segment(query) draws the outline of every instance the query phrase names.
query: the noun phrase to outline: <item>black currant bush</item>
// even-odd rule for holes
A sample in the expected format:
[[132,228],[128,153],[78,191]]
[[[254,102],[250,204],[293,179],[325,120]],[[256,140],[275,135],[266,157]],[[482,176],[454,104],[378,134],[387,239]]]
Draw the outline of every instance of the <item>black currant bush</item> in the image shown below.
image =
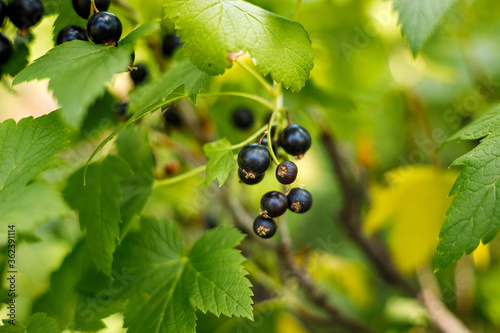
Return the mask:
[[353,1],[295,0],[112,0],[12,0],[0,2],[0,317],[0,332],[127,332],[131,333],[296,332],[499,332],[498,296],[500,292],[499,189],[499,89],[500,61],[497,56],[498,1],[364,0]]

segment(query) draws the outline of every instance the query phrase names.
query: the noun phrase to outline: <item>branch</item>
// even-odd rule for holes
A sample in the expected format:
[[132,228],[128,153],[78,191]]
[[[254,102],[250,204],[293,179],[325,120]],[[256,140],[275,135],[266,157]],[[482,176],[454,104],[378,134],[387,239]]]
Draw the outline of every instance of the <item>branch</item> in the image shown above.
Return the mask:
[[351,239],[359,245],[373,264],[383,279],[389,283],[397,285],[409,295],[413,297],[417,297],[417,290],[406,281],[399,273],[393,264],[390,257],[383,246],[374,240],[368,240],[361,231],[360,224],[360,213],[362,192],[356,187],[355,183],[345,172],[342,166],[345,164],[341,157],[334,139],[331,133],[324,128],[321,137],[322,141],[325,146],[334,166],[336,176],[340,184],[344,199],[344,206],[340,214],[340,221],[348,232]]

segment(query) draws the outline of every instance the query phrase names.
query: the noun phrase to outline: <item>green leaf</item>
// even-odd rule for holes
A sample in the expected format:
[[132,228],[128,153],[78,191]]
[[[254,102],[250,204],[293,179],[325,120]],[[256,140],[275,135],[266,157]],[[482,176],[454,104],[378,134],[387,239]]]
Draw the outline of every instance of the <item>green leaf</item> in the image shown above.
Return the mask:
[[212,75],[223,74],[226,68],[231,67],[231,63],[228,59],[229,52],[248,51],[255,60],[258,68],[262,74],[266,75],[270,73],[273,79],[294,91],[299,91],[305,84],[314,65],[313,60],[314,56],[308,34],[300,24],[262,9],[256,6],[243,1],[227,0],[174,0],[165,2],[165,12],[167,17],[175,20],[177,32],[184,43],[184,51],[200,69]]
[[49,89],[53,90],[54,96],[62,107],[62,114],[72,127],[79,127],[82,123],[88,109],[96,99],[105,93],[106,85],[112,78],[114,74],[126,71],[131,60],[130,56],[133,51],[132,47],[117,47],[92,44],[84,41],[75,40],[56,46],[45,55],[41,57],[18,74],[12,83],[15,85],[27,81],[38,79],[50,78]]
[[413,55],[416,56],[423,45],[434,31],[444,16],[456,1],[457,0],[442,0],[438,1],[432,0],[394,0],[394,8],[399,14],[399,21],[402,33],[408,42]]
[[119,177],[130,175],[132,171],[127,163],[117,156],[108,156],[104,161],[90,165],[87,171],[87,183],[83,185],[83,168],[79,170],[70,177],[63,196],[73,208],[78,209],[81,229],[87,231],[87,238],[90,245],[90,251],[89,256],[94,259],[99,269],[110,277],[114,250],[120,235],[120,225],[121,219],[119,202],[121,198]]
[[205,154],[209,159],[206,169],[206,177],[204,181],[204,185],[207,186],[217,178],[219,182],[219,186],[223,185],[236,165],[236,161],[232,150],[231,143],[225,138],[220,140],[206,144],[203,147]]
[[29,34],[28,36],[16,37],[13,44],[13,52],[9,59],[6,63],[1,66],[1,72],[8,74],[13,77],[14,77],[23,69],[28,65],[28,58],[30,51],[27,44],[33,41],[33,35]]
[[43,313],[35,313],[28,322],[26,333],[57,333],[61,332],[57,324],[56,320],[52,318],[47,316],[47,314]]
[[[110,315],[104,310],[110,307],[113,298],[130,283],[131,278],[119,272],[115,272],[116,278],[114,282],[94,273],[95,268],[91,258],[88,254],[90,245],[85,240],[79,242],[72,251],[65,259],[57,271],[52,274],[50,282],[50,289],[33,304],[33,312],[44,312],[56,320],[60,328],[74,330],[94,332],[106,327],[100,319]],[[91,293],[86,292],[81,288],[82,282],[91,281],[99,290]]]
[[184,253],[181,237],[178,230],[172,222],[160,221],[145,217],[141,222],[141,230],[128,235],[117,251],[115,263],[118,267],[125,267],[129,273],[137,278],[130,289],[131,299],[125,311],[125,325],[130,333],[150,333],[171,332],[194,333],[196,325],[195,308],[205,313],[209,311],[217,315],[253,317],[250,284],[242,265],[244,258],[235,248],[245,236],[233,228],[221,227],[206,232],[194,245],[189,254]]
[[190,63],[188,59],[185,58],[177,63],[175,63],[171,69],[163,74],[158,80],[152,80],[148,83],[135,90],[129,103],[129,109],[130,113],[146,110],[153,106],[163,102],[174,92],[182,94],[186,93],[195,104],[197,96],[202,88],[210,81],[211,77],[198,69]]
[[53,159],[55,154],[62,150],[66,145],[67,130],[57,113],[53,112],[49,114],[35,119],[32,117],[21,119],[17,125],[13,119],[7,120],[0,124],[0,202],[7,200],[10,195],[21,190],[33,177],[48,166]]
[[121,227],[122,235],[126,232],[127,228],[133,217],[140,213],[144,207],[151,193],[154,180],[152,153],[149,143],[147,133],[143,130],[137,127],[133,127],[129,129],[121,132],[117,139],[118,154],[130,165],[133,171],[133,175],[120,177],[120,186],[122,197],[119,203],[123,223]]
[[436,270],[442,269],[454,261],[460,258],[464,253],[469,254],[476,249],[480,242],[485,244],[491,241],[500,228],[500,175],[499,171],[500,159],[500,108],[496,108],[477,121],[463,129],[453,136],[453,140],[473,140],[487,136],[479,145],[470,152],[456,160],[452,165],[463,166],[461,173],[449,195],[455,195],[453,202],[447,213],[447,218],[441,230],[440,235],[441,240],[437,249]]
[[[40,182],[35,182],[13,193],[0,202],[0,228],[6,229],[6,225],[14,224],[20,232],[33,232],[36,227],[49,219],[67,214],[71,211],[63,199],[61,193],[48,184]],[[26,209],[27,206],[31,209]],[[1,243],[5,240],[0,240]]]
[[15,321],[15,325],[10,324],[7,319],[3,319],[2,322],[3,322],[3,326],[0,326],[0,333],[25,333],[26,331],[26,327],[23,325],[17,320]]

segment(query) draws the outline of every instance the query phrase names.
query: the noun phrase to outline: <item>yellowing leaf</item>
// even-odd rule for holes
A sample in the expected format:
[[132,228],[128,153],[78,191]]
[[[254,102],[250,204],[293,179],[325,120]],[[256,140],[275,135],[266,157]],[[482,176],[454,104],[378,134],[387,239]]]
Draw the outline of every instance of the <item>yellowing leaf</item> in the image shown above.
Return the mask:
[[308,269],[313,279],[329,286],[344,294],[354,303],[359,306],[365,306],[372,302],[372,289],[367,280],[367,275],[362,265],[355,262],[349,261],[343,258],[324,253],[315,253],[308,263]]
[[473,258],[476,268],[483,269],[483,270],[488,268],[490,264],[490,245],[488,244],[485,245],[481,242],[474,252],[471,254]]
[[445,219],[446,212],[452,201],[448,196],[449,191],[456,179],[458,174],[453,171],[435,169],[430,166],[410,166],[393,170],[387,174],[388,186],[384,187],[374,185],[371,190],[372,206],[365,219],[364,230],[368,233],[374,233],[385,227],[389,228],[388,241],[389,251],[396,265],[403,273],[410,274],[418,267],[429,262],[435,253],[438,242],[439,231]]

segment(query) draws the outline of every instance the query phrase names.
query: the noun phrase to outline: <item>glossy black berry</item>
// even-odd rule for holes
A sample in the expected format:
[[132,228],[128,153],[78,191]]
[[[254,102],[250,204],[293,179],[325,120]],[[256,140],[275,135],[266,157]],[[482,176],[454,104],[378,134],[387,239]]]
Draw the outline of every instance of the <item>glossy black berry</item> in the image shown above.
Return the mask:
[[130,72],[130,76],[135,85],[138,85],[144,82],[145,82],[148,77],[148,71],[146,66],[141,64],[137,64],[133,66],[137,68],[135,68]]
[[310,193],[306,190],[298,188],[293,188],[288,195],[288,208],[292,211],[296,213],[305,213],[311,208],[312,204],[312,197]]
[[288,207],[288,199],[286,195],[280,192],[276,191],[271,191],[263,195],[260,202],[261,206],[261,215],[265,217],[278,217],[284,214]]
[[260,237],[263,238],[269,238],[273,236],[276,232],[277,230],[277,226],[274,220],[270,218],[267,218],[260,216],[254,220],[253,227],[254,232]]
[[0,65],[2,65],[6,63],[10,58],[10,55],[11,57],[13,51],[13,47],[10,41],[4,34],[0,33]]
[[13,24],[17,27],[22,30],[26,29],[34,25],[39,22],[42,17],[44,13],[44,6],[40,0],[13,0],[8,7],[8,15]]
[[[81,17],[85,19],[88,19],[90,15],[91,11],[91,0],[73,0],[72,2],[75,12]],[[99,12],[100,11],[107,11],[110,5],[110,0],[95,0],[95,5]]]
[[251,128],[254,122],[254,117],[252,112],[247,108],[238,108],[233,111],[232,116],[232,120],[234,125],[238,128],[245,130]]
[[174,33],[167,35],[163,38],[162,42],[162,46],[161,48],[162,52],[165,57],[170,57],[173,53],[181,44],[180,39],[176,34],[177,33]]
[[276,177],[279,182],[286,185],[293,183],[296,179],[298,171],[298,169],[295,163],[291,161],[285,161],[281,163],[277,166],[276,173]]
[[264,173],[268,168],[271,161],[271,157],[269,151],[262,145],[257,143],[253,143],[245,146],[239,153],[237,161],[240,168],[249,174],[253,173],[256,175]]
[[238,169],[238,176],[241,181],[245,184],[250,185],[254,185],[260,182],[264,179],[265,174],[264,173],[260,174],[249,173],[242,170],[243,169]]
[[8,8],[6,4],[2,1],[0,1],[0,27],[2,26],[5,18],[6,17],[8,16]]
[[72,25],[64,28],[60,31],[57,37],[57,45],[74,40],[77,40],[88,41],[87,33],[86,32],[84,28],[78,26]]
[[163,118],[165,123],[165,127],[170,128],[178,128],[182,126],[182,119],[176,107],[172,105],[163,110]]
[[104,11],[100,11],[92,16],[89,20],[87,26],[87,32],[90,38],[94,43],[99,44],[112,44],[116,45],[119,40],[122,33],[122,25],[120,20],[114,14]]
[[296,156],[302,155],[310,148],[311,144],[311,137],[308,131],[304,128],[296,124],[291,124],[283,130],[279,138],[279,145],[289,154]]

